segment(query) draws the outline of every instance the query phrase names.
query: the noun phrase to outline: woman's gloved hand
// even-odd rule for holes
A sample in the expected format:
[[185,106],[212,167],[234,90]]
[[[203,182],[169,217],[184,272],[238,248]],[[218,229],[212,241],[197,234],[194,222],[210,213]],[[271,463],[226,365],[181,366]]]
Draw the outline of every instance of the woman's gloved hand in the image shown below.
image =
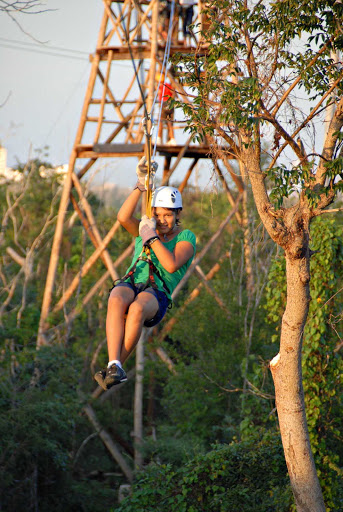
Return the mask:
[[[136,173],[138,178],[135,189],[136,188],[143,192],[147,189],[147,176],[148,168],[146,158],[147,157],[143,156],[138,163],[136,169]],[[158,164],[152,160],[151,164],[150,175],[150,187],[152,187],[157,169],[158,169]]]
[[147,215],[143,215],[139,225],[139,234],[142,238],[143,246],[148,244],[149,241],[153,238],[159,237],[158,236],[156,232],[156,220],[153,218],[150,219]]

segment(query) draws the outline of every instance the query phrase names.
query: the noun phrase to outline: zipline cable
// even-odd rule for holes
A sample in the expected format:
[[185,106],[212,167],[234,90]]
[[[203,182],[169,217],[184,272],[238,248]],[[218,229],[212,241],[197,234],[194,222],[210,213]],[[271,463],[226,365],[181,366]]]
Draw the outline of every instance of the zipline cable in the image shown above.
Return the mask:
[[[175,0],[172,0],[170,14],[168,30],[167,40],[165,48],[164,56],[160,73],[159,81],[158,86],[156,90],[151,110],[152,113],[156,102],[160,86],[162,77],[165,77],[166,66],[169,59],[172,37],[173,21],[175,9]],[[157,126],[157,133],[161,120],[162,108],[163,104],[163,100],[165,89],[165,82],[163,82],[163,86],[161,98],[162,99],[161,104],[159,110]],[[153,157],[154,159],[156,154],[157,141],[157,137],[154,144]]]
[[141,84],[133,55],[132,50],[129,39],[127,34],[125,20],[122,10],[121,5],[118,4],[118,8],[120,13],[121,22],[123,26],[125,36],[129,51],[133,66],[135,74],[135,76],[140,92],[143,104],[144,112],[146,117],[148,118],[148,113],[146,103],[146,99],[144,96],[143,90]]
[[[142,98],[145,116],[148,120],[151,116],[155,106],[162,78],[165,74],[166,66],[169,59],[172,37],[173,22],[174,18],[175,8],[175,0],[172,0],[171,5],[167,38],[166,43],[162,65],[160,75],[158,86],[156,90],[151,109],[149,114],[147,110],[146,101],[138,74],[135,62],[133,55],[131,45],[127,33],[124,14],[120,5],[118,7],[120,14],[121,22],[123,26],[125,37],[129,50],[137,82],[140,92]],[[157,131],[161,121],[162,105],[162,101],[159,111],[157,126]],[[155,141],[154,148],[152,156],[154,158],[156,154],[157,139]],[[162,100],[164,95],[165,89],[165,85],[163,82],[162,96]],[[153,119],[151,124],[154,126]]]
[[[126,42],[128,46],[135,74],[135,78],[139,88],[142,99],[145,117],[142,122],[147,140],[147,179],[146,184],[147,188],[146,199],[146,213],[150,218],[152,212],[151,207],[152,189],[150,185],[150,180],[152,168],[152,159],[154,159],[156,154],[157,140],[156,137],[153,153],[151,139],[154,128],[154,123],[152,118],[151,118],[158,95],[162,77],[165,77],[166,66],[169,59],[172,36],[173,23],[175,8],[175,0],[172,0],[171,5],[167,38],[158,86],[155,93],[150,113],[147,111],[146,100],[138,74],[130,42],[127,33],[124,15],[121,6],[118,5],[120,16],[120,20],[122,24],[124,31]],[[163,82],[161,101],[158,118],[157,131],[160,125],[164,94],[165,90],[165,82]],[[150,132],[148,130],[148,121],[152,122]]]

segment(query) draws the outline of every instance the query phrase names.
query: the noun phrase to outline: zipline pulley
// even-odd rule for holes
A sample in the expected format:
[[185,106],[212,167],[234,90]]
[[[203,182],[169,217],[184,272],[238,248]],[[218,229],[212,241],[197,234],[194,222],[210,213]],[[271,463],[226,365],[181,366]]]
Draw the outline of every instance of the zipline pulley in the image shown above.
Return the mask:
[[[145,185],[146,187],[146,215],[151,219],[152,211],[151,206],[152,194],[154,187],[154,179],[155,171],[157,171],[153,169],[153,164],[151,160],[152,156],[152,136],[154,129],[154,125],[151,119],[151,115],[149,114],[143,118],[142,123],[147,141],[146,148],[147,173]],[[150,185],[152,181],[152,186]]]

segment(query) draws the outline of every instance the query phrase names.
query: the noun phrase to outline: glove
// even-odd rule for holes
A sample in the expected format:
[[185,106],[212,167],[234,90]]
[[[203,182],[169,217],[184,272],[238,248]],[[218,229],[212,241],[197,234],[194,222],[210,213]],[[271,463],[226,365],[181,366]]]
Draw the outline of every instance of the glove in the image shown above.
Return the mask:
[[158,236],[156,232],[156,221],[154,218],[150,219],[147,215],[143,215],[143,216],[139,225],[139,234],[142,238],[142,240],[143,246],[148,244],[149,240]]
[[[138,163],[136,169],[136,173],[138,178],[135,189],[136,188],[143,192],[143,191],[147,190],[147,176],[148,168],[145,155],[143,156]],[[152,187],[157,169],[158,169],[158,164],[152,160],[150,171],[150,187]]]

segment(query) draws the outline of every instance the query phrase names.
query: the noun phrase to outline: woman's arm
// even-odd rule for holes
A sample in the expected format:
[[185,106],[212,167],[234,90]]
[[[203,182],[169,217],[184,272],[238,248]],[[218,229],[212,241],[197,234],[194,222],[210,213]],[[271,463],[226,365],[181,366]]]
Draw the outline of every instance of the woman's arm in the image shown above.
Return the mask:
[[134,215],[135,210],[142,193],[138,188],[135,188],[130,194],[124,202],[119,211],[117,215],[117,218],[121,225],[131,234],[136,237],[139,235],[139,221]]
[[167,272],[172,273],[176,272],[180,268],[193,256],[194,252],[193,246],[190,242],[186,241],[181,241],[177,243],[175,247],[173,252],[171,252],[165,247],[161,241],[157,239],[151,245],[156,256],[160,263]]

